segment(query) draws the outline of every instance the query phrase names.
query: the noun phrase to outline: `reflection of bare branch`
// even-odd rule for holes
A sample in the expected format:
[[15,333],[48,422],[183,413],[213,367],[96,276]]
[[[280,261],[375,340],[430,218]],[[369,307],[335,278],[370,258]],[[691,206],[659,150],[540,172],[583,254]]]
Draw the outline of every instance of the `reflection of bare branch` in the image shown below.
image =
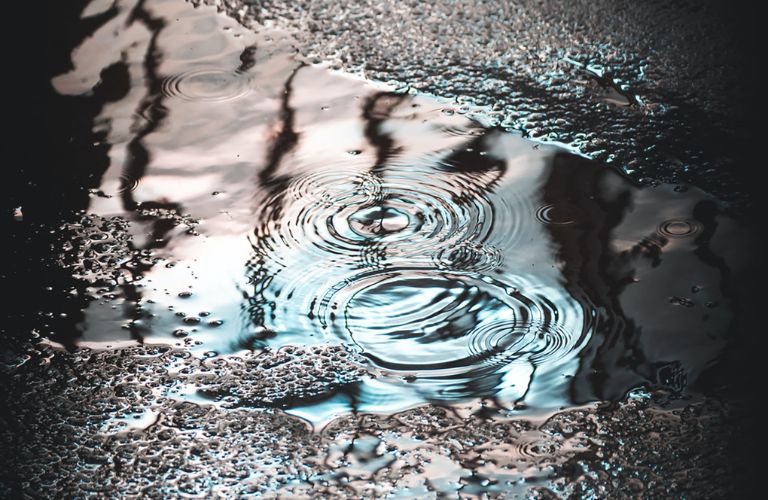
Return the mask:
[[152,16],[145,6],[145,0],[140,0],[128,16],[127,22],[129,26],[135,22],[140,22],[150,31],[151,35],[143,63],[147,93],[139,104],[136,115],[143,120],[143,125],[138,127],[134,136],[127,145],[128,157],[121,178],[121,199],[125,210],[133,211],[137,208],[137,204],[133,197],[133,189],[140,179],[146,174],[146,170],[151,158],[144,141],[146,137],[158,129],[168,115],[168,110],[163,103],[162,80],[159,70],[163,57],[158,45],[158,39],[166,24],[164,19]]
[[[147,92],[140,102],[135,114],[144,123],[137,127],[134,135],[127,145],[128,157],[121,176],[120,196],[125,211],[135,212],[140,208],[137,214],[139,220],[151,221],[152,225],[150,236],[143,248],[146,250],[166,246],[168,233],[177,225],[174,217],[181,213],[182,208],[179,203],[166,200],[142,202],[140,206],[134,199],[133,190],[138,183],[146,174],[147,168],[151,160],[151,154],[144,142],[145,138],[156,131],[163,124],[169,113],[168,109],[165,105],[162,90],[163,77],[158,70],[164,58],[157,41],[168,23],[162,18],[153,16],[145,6],[146,0],[140,0],[129,15],[126,22],[129,26],[135,22],[143,24],[151,34],[143,62],[144,76]],[[153,267],[153,260],[144,258],[139,252],[139,248],[134,248],[134,258],[123,267],[131,274],[131,279],[122,286],[123,293],[126,299],[124,313],[131,321],[128,326],[133,339],[141,341],[143,336],[139,321],[147,316],[140,306],[142,294],[134,282]]]
[[[290,180],[289,176],[278,176],[276,173],[286,155],[295,148],[299,141],[300,135],[294,129],[295,111],[291,106],[294,79],[300,70],[306,66],[301,62],[291,73],[284,83],[279,116],[279,129],[269,149],[264,168],[257,174],[262,187],[267,187],[274,196],[271,203],[270,217],[278,219],[282,211],[283,195]],[[256,349],[275,333],[263,328],[265,323],[265,309],[269,305],[264,293],[275,276],[265,269],[264,264],[265,256],[261,244],[258,225],[253,234],[258,241],[252,242],[253,255],[246,264],[246,273],[251,290],[243,290],[244,303],[243,309],[250,323],[259,330],[248,338],[240,341],[241,347]],[[253,57],[253,53],[248,53],[246,49],[241,57],[242,67],[248,66],[248,60]],[[268,221],[259,221],[259,225]]]
[[387,162],[399,149],[394,147],[394,141],[389,133],[383,132],[382,127],[383,123],[389,119],[393,110],[409,96],[405,94],[390,92],[378,92],[367,99],[363,108],[362,117],[365,122],[364,135],[376,151],[376,160],[371,172],[375,174],[380,174]]
[[287,187],[288,180],[286,176],[276,177],[276,172],[284,156],[296,147],[298,143],[300,135],[294,130],[295,112],[290,103],[293,92],[293,81],[300,70],[306,66],[301,62],[293,71],[286,81],[284,85],[279,116],[280,129],[269,150],[265,167],[259,174],[259,180],[263,186],[272,188],[274,193]]
[[[612,200],[603,196],[602,179],[612,174],[600,165],[563,154],[555,156],[550,175],[542,189],[542,202],[546,204],[567,203],[578,217],[574,224],[545,226],[557,248],[557,260],[562,262],[562,275],[565,287],[572,296],[588,301],[599,313],[595,320],[594,333],[589,343],[579,355],[581,368],[570,385],[571,399],[577,402],[593,400],[596,394],[601,400],[621,396],[627,388],[621,383],[620,395],[615,393],[606,374],[615,372],[611,367],[618,365],[637,341],[634,324],[626,318],[619,301],[619,295],[627,284],[626,268],[616,265],[616,259],[611,244],[613,231],[621,222],[630,204],[630,193],[627,188]],[[641,361],[636,357],[626,363],[635,366]],[[642,352],[638,351],[633,354],[639,357]]]

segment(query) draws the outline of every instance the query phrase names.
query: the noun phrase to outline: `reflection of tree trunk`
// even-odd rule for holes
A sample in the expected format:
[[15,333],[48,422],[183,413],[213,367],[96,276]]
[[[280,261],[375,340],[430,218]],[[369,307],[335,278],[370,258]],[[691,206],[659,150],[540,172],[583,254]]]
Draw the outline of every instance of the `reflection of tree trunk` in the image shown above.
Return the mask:
[[612,230],[621,222],[630,204],[630,192],[627,186],[618,186],[614,193],[609,193],[606,188],[608,183],[617,184],[618,176],[601,165],[559,153],[554,159],[549,177],[542,191],[542,202],[546,205],[565,206],[569,216],[576,220],[568,224],[549,224],[545,226],[556,245],[556,259],[563,263],[562,274],[566,289],[575,297],[586,297],[597,312],[595,331],[592,338],[580,354],[580,369],[572,381],[571,396],[575,402],[582,402],[620,397],[628,386],[626,380],[616,381],[618,373],[624,372],[625,361],[634,364],[632,360],[623,360],[636,333],[634,325],[625,318],[618,300],[619,295],[632,276],[618,273],[614,265],[615,256],[610,246]]
[[9,193],[15,206],[23,206],[26,220],[58,220],[78,210],[86,209],[90,203],[88,189],[97,188],[109,164],[110,145],[107,141],[108,130],[93,131],[97,119],[106,103],[118,101],[128,93],[130,82],[127,66],[124,61],[116,61],[101,71],[99,82],[89,94],[72,96],[59,94],[50,83],[53,78],[74,69],[71,57],[73,51],[94,32],[113,19],[119,13],[116,5],[92,18],[80,19],[80,15],[88,2],[76,1],[74,5],[70,2],[54,2],[46,6],[51,23],[49,27],[44,95],[46,114],[40,121],[46,125],[46,148],[53,163],[47,168],[36,162],[22,163],[18,165],[23,182]]
[[136,133],[127,146],[128,158],[121,179],[121,197],[125,211],[132,211],[137,208],[137,204],[133,198],[133,189],[138,181],[145,175],[147,167],[151,159],[150,154],[144,142],[145,138],[159,128],[168,115],[168,110],[163,103],[162,83],[163,79],[159,72],[159,67],[162,62],[163,56],[158,46],[158,39],[166,24],[165,20],[152,16],[145,6],[145,0],[140,0],[130,14],[127,21],[128,26],[137,21],[141,22],[151,34],[143,64],[147,93],[140,103],[135,114],[143,120],[143,125],[138,127]]
[[[134,199],[133,190],[138,183],[146,174],[147,168],[151,160],[151,155],[144,142],[145,138],[157,130],[168,116],[168,110],[164,103],[162,88],[163,77],[158,71],[164,57],[158,45],[158,39],[166,24],[164,19],[152,16],[145,6],[146,0],[140,0],[129,15],[127,22],[129,26],[136,21],[141,22],[151,34],[143,62],[144,76],[147,92],[139,104],[136,114],[143,122],[127,145],[128,157],[121,176],[120,194],[124,210],[131,212],[136,211],[139,205]],[[130,266],[125,267],[131,275],[131,281],[122,286],[122,291],[126,299],[124,313],[131,321],[128,327],[133,339],[142,341],[142,329],[138,327],[136,321],[146,317],[140,306],[141,292],[132,282],[151,269],[152,265],[143,263],[140,255],[134,253]],[[167,244],[166,236],[173,226],[165,218],[139,214],[138,219],[152,221],[151,237],[147,241],[146,248],[158,248]],[[162,201],[142,204],[142,208],[156,208],[178,212],[182,209],[179,203]]]
[[291,100],[293,93],[293,83],[298,73],[306,65],[302,62],[292,72],[284,84],[279,115],[280,130],[269,148],[266,164],[259,174],[261,185],[270,189],[273,194],[285,190],[291,179],[286,176],[277,176],[276,173],[285,155],[294,149],[299,142],[300,134],[295,131],[295,111],[291,105]]
[[367,98],[364,104],[361,117],[364,122],[364,135],[376,152],[376,159],[371,171],[374,175],[381,174],[388,160],[398,152],[399,148],[395,148],[392,136],[383,130],[382,126],[390,117],[393,110],[406,99],[408,95],[392,92],[378,92]]
[[[729,342],[724,351],[721,362],[711,367],[702,374],[699,381],[703,387],[722,387],[728,385],[731,397],[749,387],[755,379],[752,371],[762,364],[755,359],[762,350],[758,348],[755,333],[763,328],[762,321],[758,319],[761,306],[757,304],[763,294],[758,292],[758,280],[744,276],[740,279],[734,277],[742,269],[757,269],[757,263],[752,252],[745,254],[747,261],[731,270],[723,257],[717,255],[710,246],[718,225],[717,218],[722,212],[713,201],[703,201],[694,206],[693,217],[702,224],[701,234],[695,239],[698,246],[694,253],[708,266],[718,269],[721,277],[720,289],[724,297],[731,298],[734,318],[729,333]],[[745,400],[753,399],[754,394],[745,394]]]
[[[580,368],[570,385],[573,402],[580,403],[596,399],[613,400],[621,398],[628,389],[646,383],[680,389],[687,385],[686,370],[679,360],[685,357],[683,353],[670,352],[671,359],[649,359],[643,347],[654,340],[650,331],[643,335],[642,318],[629,318],[620,301],[625,290],[633,281],[640,261],[646,261],[651,269],[662,264],[663,251],[669,241],[655,231],[625,251],[617,252],[611,248],[612,233],[631,207],[632,188],[614,172],[601,165],[565,155],[557,155],[554,160],[550,175],[542,191],[543,204],[560,207],[576,220],[568,224],[547,224],[547,229],[556,246],[557,258],[562,264],[562,275],[567,289],[574,297],[586,299],[597,313],[593,337],[580,354]],[[727,295],[727,282],[729,271],[723,259],[713,254],[708,245],[716,227],[714,216],[718,213],[712,202],[701,202],[693,209],[693,217],[702,224],[703,232],[696,240],[698,247],[694,252],[705,265],[717,268],[720,273],[723,293]]]

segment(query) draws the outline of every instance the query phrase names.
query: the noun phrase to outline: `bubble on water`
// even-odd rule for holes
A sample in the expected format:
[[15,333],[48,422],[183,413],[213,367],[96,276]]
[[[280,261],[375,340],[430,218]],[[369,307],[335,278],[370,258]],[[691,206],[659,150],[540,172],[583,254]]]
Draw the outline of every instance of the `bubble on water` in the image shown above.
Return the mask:
[[677,296],[673,296],[669,298],[670,304],[681,306],[689,308],[694,307],[695,303],[691,299],[684,297]]

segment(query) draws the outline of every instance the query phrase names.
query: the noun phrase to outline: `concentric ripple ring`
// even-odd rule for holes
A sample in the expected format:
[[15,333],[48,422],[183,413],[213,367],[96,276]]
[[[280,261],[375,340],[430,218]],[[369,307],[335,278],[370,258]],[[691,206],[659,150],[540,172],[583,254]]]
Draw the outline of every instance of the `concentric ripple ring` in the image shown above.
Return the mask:
[[172,75],[164,79],[162,83],[162,93],[169,97],[176,97],[187,101],[210,102],[219,102],[233,100],[245,95],[252,89],[250,75],[236,71],[211,68],[202,68],[187,71]]
[[270,249],[270,258],[277,260],[294,251],[300,251],[305,255],[347,263],[360,258],[361,251],[376,247],[380,258],[391,263],[436,263],[439,267],[449,269],[479,270],[498,267],[501,259],[498,249],[484,244],[491,236],[509,245],[514,244],[524,226],[519,220],[529,209],[524,198],[512,195],[492,199],[480,191],[469,196],[456,196],[478,188],[470,184],[478,181],[462,174],[433,175],[435,171],[417,167],[392,169],[384,175],[356,171],[329,171],[306,174],[293,180],[286,191],[265,201],[262,206],[261,225],[256,231],[257,240]]
[[501,279],[477,273],[442,272],[427,268],[401,268],[396,270],[374,270],[362,272],[332,286],[315,303],[315,314],[323,327],[344,341],[352,343],[376,366],[391,373],[416,377],[428,386],[434,381],[441,389],[462,396],[464,387],[483,385],[489,390],[500,390],[504,384],[502,375],[516,364],[543,370],[556,368],[574,357],[592,333],[592,315],[586,306],[555,285],[538,284],[535,276],[505,276]]

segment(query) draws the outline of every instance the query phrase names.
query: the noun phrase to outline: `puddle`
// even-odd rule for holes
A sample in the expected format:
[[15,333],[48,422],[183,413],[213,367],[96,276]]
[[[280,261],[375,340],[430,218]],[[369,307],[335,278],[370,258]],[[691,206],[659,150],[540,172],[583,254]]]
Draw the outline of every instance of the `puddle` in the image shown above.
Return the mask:
[[[492,128],[479,116],[466,116],[427,96],[410,95],[311,65],[296,55],[290,38],[276,31],[250,32],[207,7],[160,0],[122,6],[72,53],[74,68],[51,82],[60,94],[81,96],[108,84],[108,68],[121,67],[131,81],[122,98],[106,103],[94,120],[104,131],[106,171],[92,188],[86,219],[66,226],[72,259],[63,264],[82,280],[77,287],[90,299],[75,330],[55,329],[55,342],[97,348],[135,343],[170,344],[204,358],[232,356],[241,351],[270,352],[286,346],[345,345],[369,376],[357,381],[353,391],[317,404],[318,422],[342,410],[398,412],[420,403],[492,399],[502,406],[549,410],[594,400],[618,398],[634,386],[653,384],[683,389],[718,357],[734,313],[726,275],[740,257],[730,250],[743,228],[712,198],[696,189],[678,186],[638,187],[614,171],[559,149]],[[313,407],[298,403],[294,413],[308,417]],[[113,219],[119,232],[104,225]]]

